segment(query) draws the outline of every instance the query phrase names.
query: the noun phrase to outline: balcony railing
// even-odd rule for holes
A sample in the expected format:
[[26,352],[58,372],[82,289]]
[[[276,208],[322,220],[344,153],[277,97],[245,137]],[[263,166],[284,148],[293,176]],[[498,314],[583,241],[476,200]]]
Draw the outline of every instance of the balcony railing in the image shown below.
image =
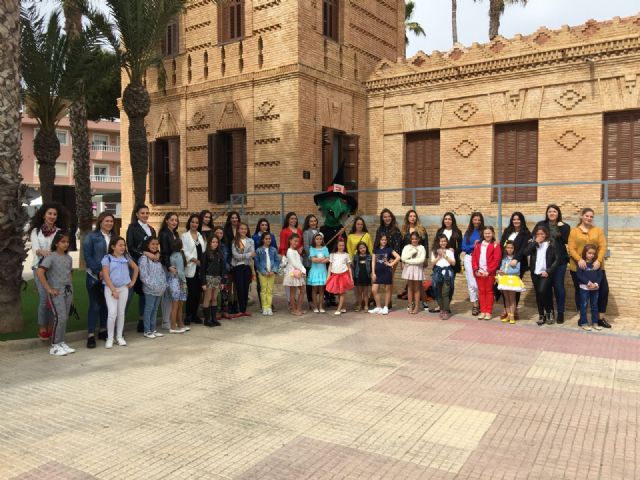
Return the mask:
[[121,179],[121,177],[119,176],[101,175],[91,175],[89,179],[93,182],[112,183],[120,183]]
[[110,145],[94,144],[90,146],[91,150],[98,151],[102,151],[118,153],[120,152],[120,146],[118,145]]

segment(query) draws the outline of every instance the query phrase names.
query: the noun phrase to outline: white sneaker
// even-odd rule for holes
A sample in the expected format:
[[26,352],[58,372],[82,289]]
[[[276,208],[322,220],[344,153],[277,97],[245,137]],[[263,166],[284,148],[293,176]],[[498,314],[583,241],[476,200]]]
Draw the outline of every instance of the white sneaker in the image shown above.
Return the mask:
[[65,342],[61,342],[59,345],[65,350],[67,354],[71,354],[76,352],[76,350],[68,346]]
[[156,338],[156,335],[152,332],[148,332],[144,333],[144,335],[145,338],[149,338],[151,339]]
[[110,339],[108,338],[105,343],[105,348],[110,349],[113,347],[113,339]]
[[369,312],[367,313],[373,314],[377,314],[381,313],[382,308],[376,307],[367,311]]
[[337,316],[342,314],[343,313],[339,310],[337,310],[334,312],[334,316],[335,315]]
[[59,356],[65,356],[67,355],[67,351],[63,348],[61,344],[55,344],[51,346],[50,351],[49,350],[50,355]]
[[156,337],[163,337],[164,335],[164,334],[157,331],[153,331],[153,333],[155,336]]
[[172,334],[181,334],[185,332],[185,330],[183,329],[177,328],[179,329],[171,329],[168,331]]
[[267,315],[272,316],[273,316],[273,312],[271,308],[269,308],[268,311]]
[[183,327],[182,328],[183,332],[187,332],[191,331],[191,327],[187,326]]
[[389,312],[388,308],[389,307],[385,306],[381,309],[381,312],[379,312],[383,315],[387,315]]
[[262,314],[263,316],[267,316],[269,315],[268,310],[269,309],[263,309]]
[[126,346],[127,344],[127,343],[124,338],[125,337],[118,337],[116,340],[117,344],[120,346]]

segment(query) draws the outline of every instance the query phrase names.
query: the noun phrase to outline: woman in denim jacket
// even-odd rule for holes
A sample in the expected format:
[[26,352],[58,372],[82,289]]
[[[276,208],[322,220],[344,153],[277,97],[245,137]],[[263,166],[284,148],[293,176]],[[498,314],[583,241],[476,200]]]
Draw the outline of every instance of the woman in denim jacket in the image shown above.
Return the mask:
[[96,348],[95,331],[99,320],[99,328],[98,337],[102,340],[107,340],[107,307],[104,295],[104,286],[102,282],[102,259],[107,253],[107,248],[112,236],[115,218],[111,213],[103,212],[98,216],[94,230],[87,234],[83,242],[83,255],[86,266],[86,288],[88,293],[89,303],[87,318],[88,327],[87,348]]

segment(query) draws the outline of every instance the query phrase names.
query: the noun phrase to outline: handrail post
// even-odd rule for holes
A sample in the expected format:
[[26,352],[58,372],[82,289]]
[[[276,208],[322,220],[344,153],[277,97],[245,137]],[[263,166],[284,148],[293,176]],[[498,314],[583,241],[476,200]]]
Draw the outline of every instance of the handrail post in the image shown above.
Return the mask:
[[417,198],[416,200],[417,195],[416,194],[416,190],[414,189],[412,189],[412,206],[413,210],[416,210]]
[[281,200],[280,205],[281,203],[280,207],[281,212],[280,217],[281,228],[284,228],[285,211],[285,195],[284,193],[280,193]]
[[[604,229],[605,239],[607,242],[607,247],[608,245],[608,240],[609,234],[608,236],[609,224],[609,203],[608,199],[609,193],[609,184],[606,180],[603,185],[603,192],[604,214]],[[605,254],[607,259],[610,255],[610,251],[608,247]]]
[[497,188],[498,209],[497,228],[497,235],[501,235],[502,229],[502,188],[499,184]]
[[240,199],[241,204],[240,208],[241,212],[241,216],[244,217],[245,215],[245,210],[246,198],[245,194],[241,194]]

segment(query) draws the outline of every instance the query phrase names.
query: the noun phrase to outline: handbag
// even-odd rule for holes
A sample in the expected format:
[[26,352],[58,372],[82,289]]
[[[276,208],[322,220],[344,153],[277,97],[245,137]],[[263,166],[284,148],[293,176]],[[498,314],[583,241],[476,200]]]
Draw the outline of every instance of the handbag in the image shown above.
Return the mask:
[[281,262],[278,269],[277,274],[280,276],[284,276],[285,270],[287,266],[288,261],[286,257],[284,255],[281,259]]

